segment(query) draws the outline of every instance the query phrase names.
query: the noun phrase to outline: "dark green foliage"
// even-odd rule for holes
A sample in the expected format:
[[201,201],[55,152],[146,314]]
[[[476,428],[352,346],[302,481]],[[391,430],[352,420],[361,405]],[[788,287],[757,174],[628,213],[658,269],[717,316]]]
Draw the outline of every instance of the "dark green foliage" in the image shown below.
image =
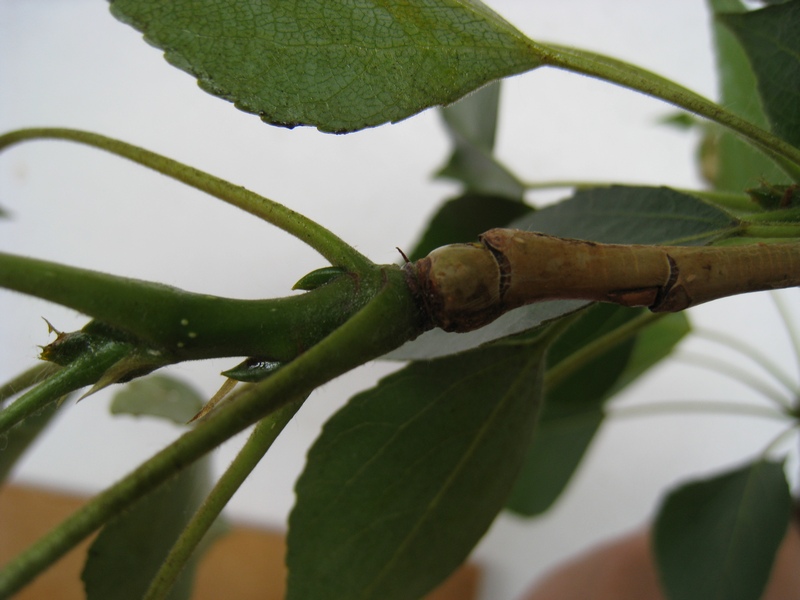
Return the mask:
[[774,556],[785,534],[790,517],[791,499],[781,462],[758,461],[733,471],[705,480],[687,484],[670,493],[661,507],[654,528],[654,547],[662,579],[670,600],[695,600],[713,598],[729,600],[756,600],[760,597],[769,576]]
[[[784,181],[787,177],[768,157],[733,133],[715,125],[706,125],[706,138],[701,150],[700,163],[704,175],[714,188],[738,192],[757,183],[762,177],[771,181]],[[716,48],[717,70],[719,74],[719,101],[730,110],[764,129],[769,127],[760,101],[755,93],[756,79],[746,54],[741,44],[719,18],[715,18],[712,29]],[[708,0],[715,17],[727,13],[742,13],[747,10],[739,0]]]
[[432,588],[462,562],[501,509],[517,475],[538,413],[545,346],[534,341],[527,345],[480,349],[448,358],[415,363],[382,380],[377,387],[356,396],[328,422],[309,454],[306,468],[296,487],[297,501],[289,522],[289,599],[370,599],[381,600],[416,599]]
[[800,29],[800,3],[797,0],[747,13],[723,15],[719,19],[732,31],[743,46],[755,74],[762,105],[774,132],[791,144],[800,145],[800,39],[797,34]]
[[722,210],[692,196],[664,187],[610,186],[579,191],[571,198],[511,223],[512,227],[555,235],[607,243],[680,245],[704,245],[735,231],[737,221]]
[[[211,488],[209,459],[202,459],[142,499],[132,508],[105,526],[90,548],[82,575],[85,586],[87,600],[140,600],[149,586],[172,546],[196,509],[205,498]],[[195,391],[179,381],[170,377],[159,375],[131,383],[117,395],[112,404],[114,414],[150,415],[180,424],[187,423],[202,405],[202,400]],[[169,600],[190,599],[196,559],[200,556],[195,556],[180,577],[169,595]],[[219,527],[213,535],[219,534]]]

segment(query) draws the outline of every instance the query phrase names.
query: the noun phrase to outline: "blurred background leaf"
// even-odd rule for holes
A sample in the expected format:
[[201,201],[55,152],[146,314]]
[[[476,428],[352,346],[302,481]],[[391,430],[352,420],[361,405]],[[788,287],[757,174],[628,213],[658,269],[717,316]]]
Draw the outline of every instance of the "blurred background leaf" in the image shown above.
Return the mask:
[[[211,460],[206,457],[183,470],[105,526],[90,547],[82,575],[88,600],[141,600],[171,548],[195,511],[207,496],[211,488]],[[188,422],[203,404],[202,398],[190,387],[176,379],[165,375],[152,375],[127,385],[112,402],[112,409],[115,414],[147,415],[181,424]],[[172,600],[188,600],[191,596],[194,571],[201,554],[225,529],[224,521],[218,520],[209,531],[200,546],[179,577],[168,598]]]
[[489,196],[497,196],[522,201],[525,187],[507,168],[498,162],[493,153],[498,123],[498,113],[501,84],[498,80],[469,95],[455,103],[440,110],[444,124],[453,144],[453,151],[447,163],[438,171],[437,176],[453,179],[463,183],[467,191]]
[[724,474],[683,485],[669,494],[662,504],[654,526],[654,549],[663,583],[670,600],[705,600],[709,598],[724,598],[728,600],[759,600],[768,579],[775,554],[784,537],[789,522],[792,502],[782,463],[761,460]]
[[[719,102],[729,110],[763,128],[769,129],[768,123],[756,91],[757,84],[755,75],[742,45],[724,23],[724,13],[744,13],[747,9],[740,0],[707,0],[715,17],[712,28],[716,53],[717,71],[719,75]],[[700,162],[705,178],[716,190],[739,191],[757,185],[762,178],[772,182],[786,182],[787,177],[768,157],[730,132],[712,124],[703,123],[706,134],[700,149]]]

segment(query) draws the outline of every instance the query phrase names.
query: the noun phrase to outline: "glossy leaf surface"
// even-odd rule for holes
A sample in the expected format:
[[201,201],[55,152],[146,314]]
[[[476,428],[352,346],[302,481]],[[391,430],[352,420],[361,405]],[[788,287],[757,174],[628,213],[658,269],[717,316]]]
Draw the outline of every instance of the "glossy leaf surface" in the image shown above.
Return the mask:
[[[725,212],[694,197],[666,188],[613,186],[577,192],[571,199],[529,214],[509,224],[513,228],[535,231],[556,235],[610,243],[685,245],[703,245],[735,230],[737,222]],[[469,333],[448,333],[437,329],[427,332],[387,356],[392,359],[409,359],[414,360],[439,357],[470,349],[495,340],[522,332],[585,306],[582,301],[553,301],[533,304],[508,312],[487,326]]]
[[720,19],[738,38],[748,56],[757,80],[759,94],[766,114],[772,126],[772,131],[794,145],[800,145],[800,48],[800,39],[797,34],[800,29],[800,3],[795,1],[741,14],[721,15]]
[[687,484],[670,493],[661,508],[655,524],[654,538],[655,552],[662,579],[671,600],[704,600],[711,598],[730,600],[758,600],[768,579],[774,556],[785,534],[790,517],[791,499],[781,463],[759,461],[719,476]]
[[297,502],[290,518],[288,562],[290,599],[310,600],[336,598],[389,600],[416,599],[431,589],[463,561],[501,509],[517,475],[536,420],[541,390],[542,349],[535,343],[526,346],[492,347],[434,361],[417,362],[382,380],[377,387],[357,395],[327,423],[308,455],[307,467],[296,486]]
[[[204,458],[185,469],[104,527],[90,547],[82,576],[86,591],[87,600],[137,600],[141,599],[176,539],[210,490],[210,459]],[[114,401],[114,413],[129,412],[134,415],[150,414],[178,423],[186,423],[196,412],[203,400],[191,389],[174,379],[160,375],[133,382]],[[190,599],[196,556],[181,574],[168,598],[173,600]]]
[[422,0],[390,1],[368,0],[300,0],[290,3],[261,0],[248,1],[190,0],[179,4],[157,0],[111,0],[112,14],[144,33],[148,42],[164,50],[167,61],[197,77],[201,87],[270,123],[283,126],[312,125],[324,131],[345,132],[400,120],[431,106],[447,104],[493,80],[537,67],[539,62],[524,36],[478,0]]

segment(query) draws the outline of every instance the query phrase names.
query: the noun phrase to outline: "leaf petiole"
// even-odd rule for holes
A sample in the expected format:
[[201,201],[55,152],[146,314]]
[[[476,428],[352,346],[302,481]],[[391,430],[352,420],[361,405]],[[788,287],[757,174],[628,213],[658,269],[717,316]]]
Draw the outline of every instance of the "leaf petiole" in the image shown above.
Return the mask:
[[166,597],[186,564],[228,502],[263,457],[302,404],[302,401],[296,400],[279,409],[258,423],[240,451],[186,526],[157,573],[143,600],[160,600]]
[[[106,372],[132,352],[132,347],[127,344],[114,341],[108,341],[98,345],[93,350],[79,357],[70,364],[56,371],[46,379],[5,408],[0,413],[0,435],[6,431],[65,395],[86,386],[96,383]],[[43,373],[49,370],[42,368]]]
[[40,363],[28,369],[0,386],[0,407],[7,400],[48,378],[63,367],[52,363]]
[[[723,332],[701,328],[695,328],[693,333],[697,336],[716,343],[735,351],[748,358],[768,373],[776,380],[782,384],[792,395],[796,397],[800,394],[800,390],[787,374],[782,371],[775,363],[753,346],[734,336],[729,335]],[[771,296],[775,297],[774,292]]]
[[660,99],[717,123],[735,132],[768,155],[795,180],[800,180],[800,150],[777,137],[729,111],[721,106],[678,84],[634,65],[589,51],[553,44],[533,44],[539,57],[547,65],[583,74],[623,86]]
[[694,401],[678,400],[667,400],[621,407],[613,407],[607,410],[607,418],[634,418],[667,414],[681,414],[692,413],[719,414],[729,416],[744,416],[780,420],[784,421],[791,417],[784,412],[779,412],[771,409],[740,402],[701,400]]
[[36,139],[60,139],[88,145],[125,158],[200,190],[258,217],[289,233],[316,250],[334,265],[356,272],[363,272],[375,266],[372,262],[331,232],[308,218],[280,204],[209,174],[148,150],[111,138],[85,131],[63,128],[30,128],[12,131],[0,136],[0,152],[15,144]]
[[764,381],[739,367],[728,362],[698,353],[683,352],[676,355],[675,359],[693,366],[709,369],[739,382],[755,391],[778,406],[785,412],[791,411],[791,403],[778,391]]

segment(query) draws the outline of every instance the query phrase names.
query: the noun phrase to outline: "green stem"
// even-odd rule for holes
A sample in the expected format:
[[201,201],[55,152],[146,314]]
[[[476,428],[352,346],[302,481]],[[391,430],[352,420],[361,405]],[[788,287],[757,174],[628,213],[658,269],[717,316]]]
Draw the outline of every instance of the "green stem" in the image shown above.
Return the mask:
[[96,383],[106,371],[132,352],[132,347],[127,344],[114,341],[108,341],[81,355],[68,365],[60,369],[0,412],[0,434],[6,433],[11,428],[65,395],[88,385]]
[[745,219],[749,222],[762,222],[778,224],[800,224],[800,208],[793,208],[787,209],[772,210],[750,215]]
[[800,428],[800,423],[795,422],[782,432],[775,436],[765,447],[761,454],[762,460],[768,458],[771,453],[782,443],[784,439],[797,432],[798,428]]
[[[296,400],[279,409],[272,414],[258,422],[249,438],[226,471],[219,480],[204,502],[195,513],[173,546],[146,593],[143,600],[159,600],[167,597],[175,582],[197,547],[231,498],[263,457],[281,432],[303,403]],[[235,398],[229,399],[235,403]]]
[[0,407],[8,399],[41,382],[49,377],[61,369],[59,365],[43,362],[32,367],[0,386]]
[[55,302],[91,316],[103,323],[133,335],[159,353],[164,363],[224,356],[257,356],[283,362],[290,360],[340,325],[369,299],[376,288],[368,281],[378,275],[375,268],[370,275],[354,274],[342,276],[310,292],[284,298],[260,300],[239,300],[192,293],[159,284],[115,276],[39,260],[0,253],[0,286]]
[[664,414],[670,414],[696,412],[710,414],[716,413],[731,416],[751,416],[785,421],[790,418],[786,413],[763,407],[748,404],[725,401],[693,401],[676,400],[655,402],[633,406],[618,407],[608,410],[607,415],[614,418],[621,417],[626,418],[630,417],[653,416]]
[[761,223],[757,224],[749,223],[743,223],[738,232],[739,236],[750,238],[781,238],[787,241],[792,241],[800,237],[800,223]]
[[9,597],[110,518],[227,439],[298,397],[363,363],[380,356],[421,333],[420,315],[402,272],[398,269],[387,268],[384,272],[387,279],[383,287],[369,304],[326,338],[264,381],[255,385],[234,402],[226,405],[118,482],[102,492],[81,509],[52,530],[27,550],[14,558],[0,574],[0,597]]
[[[784,323],[785,329],[794,350],[795,359],[800,367],[800,332],[796,327],[792,318],[790,310],[779,293],[773,292],[771,296],[777,310]],[[800,403],[800,397],[796,400]]]
[[729,192],[714,190],[695,190],[675,188],[677,191],[700,198],[723,209],[740,213],[753,214],[753,213],[760,214],[763,209],[751,199],[748,195],[734,192]]
[[547,369],[544,380],[545,389],[550,389],[558,385],[568,377],[597,357],[602,355],[612,348],[631,338],[645,328],[660,319],[665,317],[667,313],[652,313],[648,312],[634,318],[613,330],[597,338],[551,367]]
[[754,246],[761,244],[768,245],[781,245],[785,244],[789,241],[795,241],[797,238],[772,237],[742,236],[738,231],[734,236],[719,239],[713,242],[710,246],[717,247]]
[[625,62],[588,51],[557,45],[533,44],[533,49],[545,64],[608,81],[660,99],[731,129],[763,151],[796,180],[800,180],[800,150],[709,100],[667,79]]
[[694,328],[693,333],[697,336],[712,341],[731,349],[748,358],[771,375],[796,397],[800,395],[800,390],[787,374],[784,373],[775,363],[753,346],[735,337],[722,332],[699,328]]
[[0,151],[17,143],[40,139],[62,139],[91,146],[125,158],[196,188],[267,221],[296,237],[316,250],[334,265],[356,272],[362,272],[374,266],[372,262],[322,226],[280,204],[216,177],[155,153],[124,142],[89,132],[63,128],[32,128],[13,131],[0,136]]
[[675,356],[675,359],[696,367],[709,369],[739,382],[757,392],[764,397],[771,400],[783,410],[787,412],[791,410],[791,403],[778,391],[757,377],[737,366],[722,360],[701,354],[688,352],[684,352]]

